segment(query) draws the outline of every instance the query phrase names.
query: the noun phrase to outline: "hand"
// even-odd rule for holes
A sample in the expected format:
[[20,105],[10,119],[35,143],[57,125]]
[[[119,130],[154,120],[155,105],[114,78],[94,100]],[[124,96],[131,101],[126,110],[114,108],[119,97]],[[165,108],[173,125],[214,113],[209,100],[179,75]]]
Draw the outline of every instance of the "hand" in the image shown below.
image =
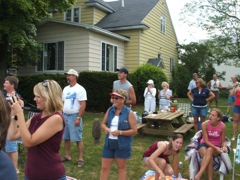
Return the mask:
[[114,136],[119,136],[120,135],[120,131],[118,130],[114,130],[116,131],[112,131],[111,134]]
[[75,122],[75,126],[79,126],[80,124],[81,119],[80,121],[80,119],[76,119]]
[[228,152],[227,147],[223,146],[225,147],[222,147],[222,152],[227,153]]
[[105,132],[107,134],[111,133],[110,132],[110,129],[106,127]]
[[23,113],[23,110],[19,102],[19,98],[15,96],[12,96],[14,100],[14,102],[13,103],[9,103],[10,106],[13,114],[16,115],[21,114],[19,113]]

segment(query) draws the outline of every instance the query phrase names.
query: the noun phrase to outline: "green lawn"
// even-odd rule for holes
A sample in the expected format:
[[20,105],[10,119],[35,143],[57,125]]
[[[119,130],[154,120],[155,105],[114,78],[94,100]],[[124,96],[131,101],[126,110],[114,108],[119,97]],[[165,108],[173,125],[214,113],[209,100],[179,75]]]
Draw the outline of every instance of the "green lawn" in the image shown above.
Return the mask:
[[[102,121],[103,116],[105,112],[101,113],[96,113],[86,112],[83,119],[84,125],[84,131],[83,135],[84,139],[84,155],[85,165],[79,169],[77,166],[77,156],[76,152],[77,152],[75,143],[71,148],[72,154],[72,161],[65,163],[66,171],[67,175],[83,180],[95,180],[99,179],[100,172],[101,168],[101,152],[104,142],[104,133],[103,131],[100,144],[95,145],[94,140],[92,136],[92,125],[95,118],[98,118]],[[144,173],[148,170],[143,164],[141,160],[142,155],[145,150],[155,141],[163,140],[167,140],[167,137],[162,136],[140,135],[139,134],[134,136],[132,154],[132,158],[128,160],[127,165],[127,176],[129,180],[139,180]],[[180,171],[183,175],[183,177],[188,178],[188,168],[189,162],[184,160],[184,152],[183,147],[179,155],[179,159],[183,162],[183,167]],[[117,170],[115,163],[113,164],[109,177],[109,180],[117,180],[118,175]],[[194,135],[193,129],[191,132],[184,137],[184,148],[190,142],[190,138]],[[21,173],[19,175],[19,179],[22,180],[24,176],[24,164],[20,159],[19,164]],[[226,107],[227,99],[220,99],[220,108],[224,112],[226,112]],[[232,136],[232,123],[226,123],[227,127],[227,135],[230,139]],[[133,108],[134,111],[138,111],[139,114],[142,114],[143,110],[143,105],[138,105]],[[232,179],[231,172],[230,175],[225,176],[224,179],[228,180]],[[189,99],[179,99],[179,102],[189,102]],[[26,155],[26,150],[24,150],[22,154],[23,161]],[[219,176],[216,172],[213,179],[219,179]],[[233,148],[237,147],[235,141],[232,145]],[[231,161],[233,158],[233,152],[230,153]],[[62,156],[64,156],[63,149],[63,145],[61,151]],[[206,175],[204,175],[203,179],[207,179]],[[237,170],[239,171],[239,167]]]

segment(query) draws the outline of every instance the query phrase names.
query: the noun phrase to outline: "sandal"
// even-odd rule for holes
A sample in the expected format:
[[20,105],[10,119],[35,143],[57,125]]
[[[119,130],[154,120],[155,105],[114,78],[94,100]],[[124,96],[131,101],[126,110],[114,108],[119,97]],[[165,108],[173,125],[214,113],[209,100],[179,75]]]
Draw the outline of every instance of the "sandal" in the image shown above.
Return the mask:
[[63,162],[71,161],[72,160],[65,157],[62,159],[62,163]]
[[84,161],[82,160],[78,160],[78,167],[82,167],[84,165]]

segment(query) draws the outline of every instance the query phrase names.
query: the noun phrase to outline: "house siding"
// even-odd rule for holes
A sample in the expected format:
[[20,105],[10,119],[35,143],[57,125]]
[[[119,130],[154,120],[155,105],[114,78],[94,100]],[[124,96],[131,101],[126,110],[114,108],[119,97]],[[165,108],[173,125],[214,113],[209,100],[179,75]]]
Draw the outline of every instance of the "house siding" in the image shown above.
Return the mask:
[[99,9],[95,8],[94,9],[94,26],[96,24],[107,15],[106,13]]
[[[80,13],[81,11],[80,18],[80,23],[88,24],[93,25],[94,19],[93,15],[94,13],[93,14],[94,10],[93,7],[86,7],[84,2],[88,0],[80,0],[82,1],[77,1],[77,3],[73,6],[76,7],[80,7]],[[64,13],[56,12],[58,13],[54,13],[52,17],[54,19],[60,20],[64,20]]]
[[[158,54],[161,54],[161,56],[164,62],[165,67],[163,70],[169,81],[171,80],[170,63],[170,58],[171,58],[175,59],[175,63],[176,61],[178,56],[176,46],[177,40],[169,12],[166,6],[159,2],[145,18],[142,22],[151,27],[147,30],[143,31],[141,41],[141,49],[140,60],[141,64],[145,64],[149,58],[157,58]],[[160,31],[160,15],[163,14],[166,18],[166,32],[165,34]]]
[[50,22],[38,28],[38,36],[36,40],[41,43],[48,43],[53,42],[64,41],[64,71],[51,71],[37,72],[35,66],[28,66],[19,68],[18,75],[29,75],[37,73],[62,73],[68,69],[72,68],[78,71],[101,71],[101,44],[103,41],[106,43],[112,44],[118,47],[118,66],[123,66],[124,60],[124,42],[120,40],[115,39],[93,32],[87,30],[83,28],[67,25]]
[[140,41],[141,30],[128,30],[126,31],[118,31],[114,32],[117,33],[121,35],[130,37],[130,41],[125,43],[125,66],[130,70],[128,71],[133,71],[140,65],[139,62],[139,55],[140,51],[139,47]]

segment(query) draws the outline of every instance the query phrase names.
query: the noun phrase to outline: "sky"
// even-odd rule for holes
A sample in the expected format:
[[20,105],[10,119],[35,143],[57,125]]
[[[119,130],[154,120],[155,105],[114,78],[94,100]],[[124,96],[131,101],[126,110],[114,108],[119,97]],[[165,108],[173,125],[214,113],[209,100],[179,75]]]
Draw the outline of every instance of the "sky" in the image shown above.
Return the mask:
[[185,44],[189,43],[193,41],[197,41],[208,38],[207,37],[207,33],[202,30],[199,28],[191,27],[179,20],[179,15],[181,11],[181,10],[187,1],[190,1],[188,0],[166,0],[167,2],[171,17],[174,25],[175,31],[177,35],[178,41],[181,44]]

